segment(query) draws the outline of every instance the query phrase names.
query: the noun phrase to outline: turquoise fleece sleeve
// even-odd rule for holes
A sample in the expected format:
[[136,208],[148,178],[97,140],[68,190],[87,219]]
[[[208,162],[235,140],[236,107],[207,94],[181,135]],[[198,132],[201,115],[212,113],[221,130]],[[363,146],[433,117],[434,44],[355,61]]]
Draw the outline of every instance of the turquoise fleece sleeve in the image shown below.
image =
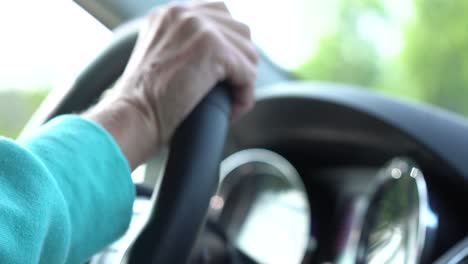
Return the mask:
[[68,115],[54,119],[33,133],[15,142],[4,138],[0,138],[0,263],[83,263],[95,253],[124,233],[130,221],[134,196],[134,189],[128,164],[120,149],[109,134],[103,128],[92,122],[73,115]]

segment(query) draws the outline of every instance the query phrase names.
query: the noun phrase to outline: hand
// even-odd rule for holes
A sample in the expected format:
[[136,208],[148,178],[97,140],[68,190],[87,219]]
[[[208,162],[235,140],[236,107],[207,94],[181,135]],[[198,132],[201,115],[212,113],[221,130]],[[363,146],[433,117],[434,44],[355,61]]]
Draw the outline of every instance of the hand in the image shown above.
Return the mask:
[[[236,119],[251,108],[254,102],[253,93],[256,74],[257,53],[250,39],[250,31],[247,26],[234,20],[223,3],[218,2],[192,3],[172,5],[156,9],[149,15],[140,32],[137,43],[128,65],[116,89],[111,106],[122,105],[127,109],[137,112],[142,125],[149,133],[156,136],[156,140],[142,139],[141,130],[136,133],[134,140],[147,140],[144,144],[134,144],[133,148],[155,141],[154,145],[160,147],[168,142],[175,129],[217,82],[225,80],[231,85],[232,105],[232,120]],[[124,133],[116,130],[120,125],[112,124],[113,135]],[[146,159],[150,151],[132,149],[131,152],[139,151],[148,153],[144,155]]]
[[171,136],[174,130],[187,115],[218,81],[227,80],[232,86],[232,119],[236,119],[253,105],[253,95],[257,58],[257,54],[251,41],[249,28],[233,19],[223,2],[210,3],[180,4],[159,8],[152,12],[141,30],[135,49],[123,77],[124,84],[121,88],[121,94],[142,108],[147,108],[148,114],[154,115],[161,143],[165,144]]

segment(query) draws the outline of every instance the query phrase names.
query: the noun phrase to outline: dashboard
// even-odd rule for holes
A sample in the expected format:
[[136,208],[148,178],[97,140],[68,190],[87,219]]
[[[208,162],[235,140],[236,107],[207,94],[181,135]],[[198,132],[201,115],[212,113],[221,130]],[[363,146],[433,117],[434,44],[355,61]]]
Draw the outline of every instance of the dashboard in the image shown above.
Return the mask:
[[[382,184],[379,180],[384,171],[389,169],[393,161],[403,159],[420,173],[426,187],[427,209],[421,216],[426,223],[425,246],[420,249],[420,263],[432,262],[440,258],[468,235],[466,207],[468,180],[468,137],[468,124],[465,119],[436,108],[396,100],[350,87],[327,83],[294,81],[280,83],[257,89],[258,102],[254,110],[231,128],[226,149],[227,156],[242,150],[256,148],[268,149],[282,156],[295,168],[304,184],[311,209],[311,229],[310,241],[316,241],[306,254],[307,263],[359,263],[354,257],[342,256],[349,247],[349,228],[361,220],[360,232],[370,232],[362,222],[369,221],[368,211],[379,211],[373,208]],[[354,248],[355,255],[363,254]],[[362,242],[355,238],[355,246]],[[391,170],[388,178],[393,178]],[[361,263],[370,263],[364,259]],[[410,192],[401,190],[402,194]],[[411,200],[409,195],[405,200]]]
[[[221,184],[217,194],[213,198],[209,218],[227,237],[225,244],[232,244],[256,263],[298,263],[307,262],[320,263],[328,261],[336,263],[419,263],[428,259],[433,237],[438,223],[438,218],[429,207],[425,177],[413,161],[407,158],[394,158],[379,169],[352,168],[326,170],[314,173],[314,183],[306,186],[318,186],[316,190],[307,190],[297,171],[284,157],[265,149],[247,149],[235,153],[224,160],[221,166]],[[200,251],[204,250],[206,256],[221,254],[212,252],[212,242],[205,240],[198,246]],[[207,257],[200,263],[220,263],[219,258]],[[317,194],[318,200],[306,192]]]
[[[463,161],[468,155],[467,121],[440,110],[393,100],[351,88],[321,83],[304,83],[294,82],[258,89],[257,104],[253,111],[230,129],[225,148],[225,158],[222,164],[220,186],[217,194],[212,198],[206,227],[193,253],[192,263],[425,263],[463,263],[467,254],[466,239],[468,232],[466,209],[468,174],[468,163]],[[124,238],[93,259],[94,263],[112,263],[106,260],[112,255],[123,259],[132,239]],[[136,202],[137,213],[134,217],[133,237],[137,234],[149,210],[148,199]],[[148,174],[158,174],[154,165]]]

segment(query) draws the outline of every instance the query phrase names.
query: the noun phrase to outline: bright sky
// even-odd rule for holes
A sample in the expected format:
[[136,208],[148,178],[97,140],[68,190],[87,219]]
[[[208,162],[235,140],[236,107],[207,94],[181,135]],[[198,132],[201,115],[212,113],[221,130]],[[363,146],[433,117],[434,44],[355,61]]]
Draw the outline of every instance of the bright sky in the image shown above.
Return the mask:
[[[278,0],[227,0],[229,10],[233,13],[234,17],[251,26],[254,41],[275,61],[279,62],[284,67],[290,69],[295,68],[317,48],[318,38],[327,28],[319,25],[329,24],[329,17],[334,13],[333,10],[335,0],[329,0],[330,2],[318,0],[290,0],[286,1]],[[324,22],[328,19],[328,23]]]
[[[105,46],[111,40],[111,33],[98,22],[70,0],[17,0],[17,1],[0,1],[0,31],[3,35],[3,40],[0,44],[0,89],[13,88],[28,89],[43,85],[55,85],[71,78]],[[252,26],[254,38],[259,45],[266,48],[266,52],[273,55],[273,59],[280,62],[284,67],[291,68],[298,65],[316,43],[316,32],[320,27],[308,27],[310,18],[307,17],[305,4],[308,0],[291,0],[287,6],[283,1],[252,0],[228,0],[231,11],[240,19]],[[257,13],[268,4],[268,12]],[[306,36],[303,32],[310,32]]]
[[70,79],[83,66],[100,50],[110,41],[111,35],[109,31],[70,0],[17,0],[13,1],[0,1],[0,31],[2,35],[0,46],[0,89],[16,88],[27,89],[43,85],[49,86],[66,79]]
[[[236,18],[246,23],[251,27],[254,40],[272,59],[286,69],[293,69],[299,66],[317,51],[320,38],[326,33],[334,30],[338,10],[339,0],[248,0],[226,0],[229,8]],[[402,44],[401,29],[399,23],[408,19],[411,14],[411,1],[405,0],[381,0],[390,14],[391,20],[385,20],[374,14],[364,15],[359,22],[359,29],[361,33],[375,43],[380,52],[387,56],[392,56],[400,51]]]
[[[111,39],[112,33],[70,0],[16,0],[14,1],[0,1],[0,30],[2,37],[0,44],[0,89],[13,88],[21,88],[26,89],[60,84],[74,77]],[[298,66],[316,51],[320,36],[332,29],[334,19],[337,14],[337,0],[226,0],[231,11],[235,17],[251,26],[254,40],[272,59],[287,69],[292,69]],[[377,43],[383,53],[393,54],[399,50],[401,42],[399,29],[374,16],[363,16],[362,31]],[[384,0],[391,13],[407,16],[410,9],[407,0]]]

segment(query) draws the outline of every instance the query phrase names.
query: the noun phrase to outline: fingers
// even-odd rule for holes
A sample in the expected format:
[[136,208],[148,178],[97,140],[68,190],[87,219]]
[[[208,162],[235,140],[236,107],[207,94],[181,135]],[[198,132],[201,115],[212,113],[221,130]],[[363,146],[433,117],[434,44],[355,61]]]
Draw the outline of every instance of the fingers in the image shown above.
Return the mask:
[[251,40],[250,35],[250,29],[246,25],[242,23],[226,17],[224,14],[210,10],[205,10],[202,14],[206,16],[219,26],[222,33],[227,40],[235,45],[239,49],[248,57],[251,62],[256,64],[258,61],[258,55],[256,49]]
[[224,2],[196,2],[191,4],[193,12],[210,18],[218,24],[223,25],[227,28],[229,28],[233,31],[250,40],[251,38],[250,28],[247,25],[232,18],[231,14],[228,9]]
[[251,109],[254,103],[254,93],[256,74],[256,65],[258,62],[258,54],[251,40],[251,33],[248,26],[240,22],[233,19],[224,3],[220,2],[202,4],[198,6],[199,14],[210,19],[217,27],[224,37],[231,53],[227,61],[227,79],[232,86],[231,97],[232,95],[232,105],[231,120],[234,121]]
[[244,99],[242,100],[234,101],[232,105],[230,120],[231,122],[235,122],[236,121],[241,117],[252,109],[254,105],[255,100],[254,97],[254,86],[244,86],[236,93],[242,94],[241,99]]
[[[254,88],[256,76],[256,65],[258,61],[258,54],[251,40],[251,33],[248,26],[233,19],[226,6],[223,2],[210,2],[206,3],[193,2],[189,3],[170,5],[155,11],[150,15],[149,22],[151,35],[144,39],[148,46],[158,45],[158,62],[167,57],[173,57],[170,51],[174,49],[180,51],[178,57],[185,56],[185,51],[189,51],[193,48],[198,49],[193,46],[196,41],[191,41],[200,36],[205,40],[200,44],[203,48],[198,51],[199,55],[193,55],[201,57],[203,53],[212,54],[209,58],[215,58],[214,65],[224,65],[224,69],[219,70],[225,74],[207,73],[203,74],[217,76],[212,81],[221,81],[225,79],[231,84],[232,110],[231,119],[236,120],[253,106],[254,100]],[[199,75],[193,78],[207,79]],[[169,41],[176,38],[181,41]],[[164,55],[159,50],[165,50]]]
[[217,11],[223,13],[224,13],[230,17],[231,17],[231,15],[225,3],[221,1],[212,1],[210,2],[191,2],[191,6],[195,8],[196,9],[203,10],[210,10]]
[[235,47],[241,51],[243,55],[247,57],[250,62],[254,64],[257,64],[259,59],[257,51],[255,47],[251,41],[247,41],[239,36],[239,35],[231,31],[226,31],[225,30],[224,35]]
[[222,25],[239,34],[245,38],[250,40],[251,38],[251,32],[249,27],[245,24],[241,22],[236,20],[229,15],[229,17],[226,12],[221,12],[217,10],[207,9],[202,9],[198,12],[203,15],[206,16],[211,19],[218,24]]
[[227,68],[227,80],[232,86],[231,94],[232,104],[231,120],[234,121],[251,109],[254,103],[254,94],[256,74],[256,64],[252,63],[241,51],[233,46],[231,49],[231,55],[227,61],[226,70]]

